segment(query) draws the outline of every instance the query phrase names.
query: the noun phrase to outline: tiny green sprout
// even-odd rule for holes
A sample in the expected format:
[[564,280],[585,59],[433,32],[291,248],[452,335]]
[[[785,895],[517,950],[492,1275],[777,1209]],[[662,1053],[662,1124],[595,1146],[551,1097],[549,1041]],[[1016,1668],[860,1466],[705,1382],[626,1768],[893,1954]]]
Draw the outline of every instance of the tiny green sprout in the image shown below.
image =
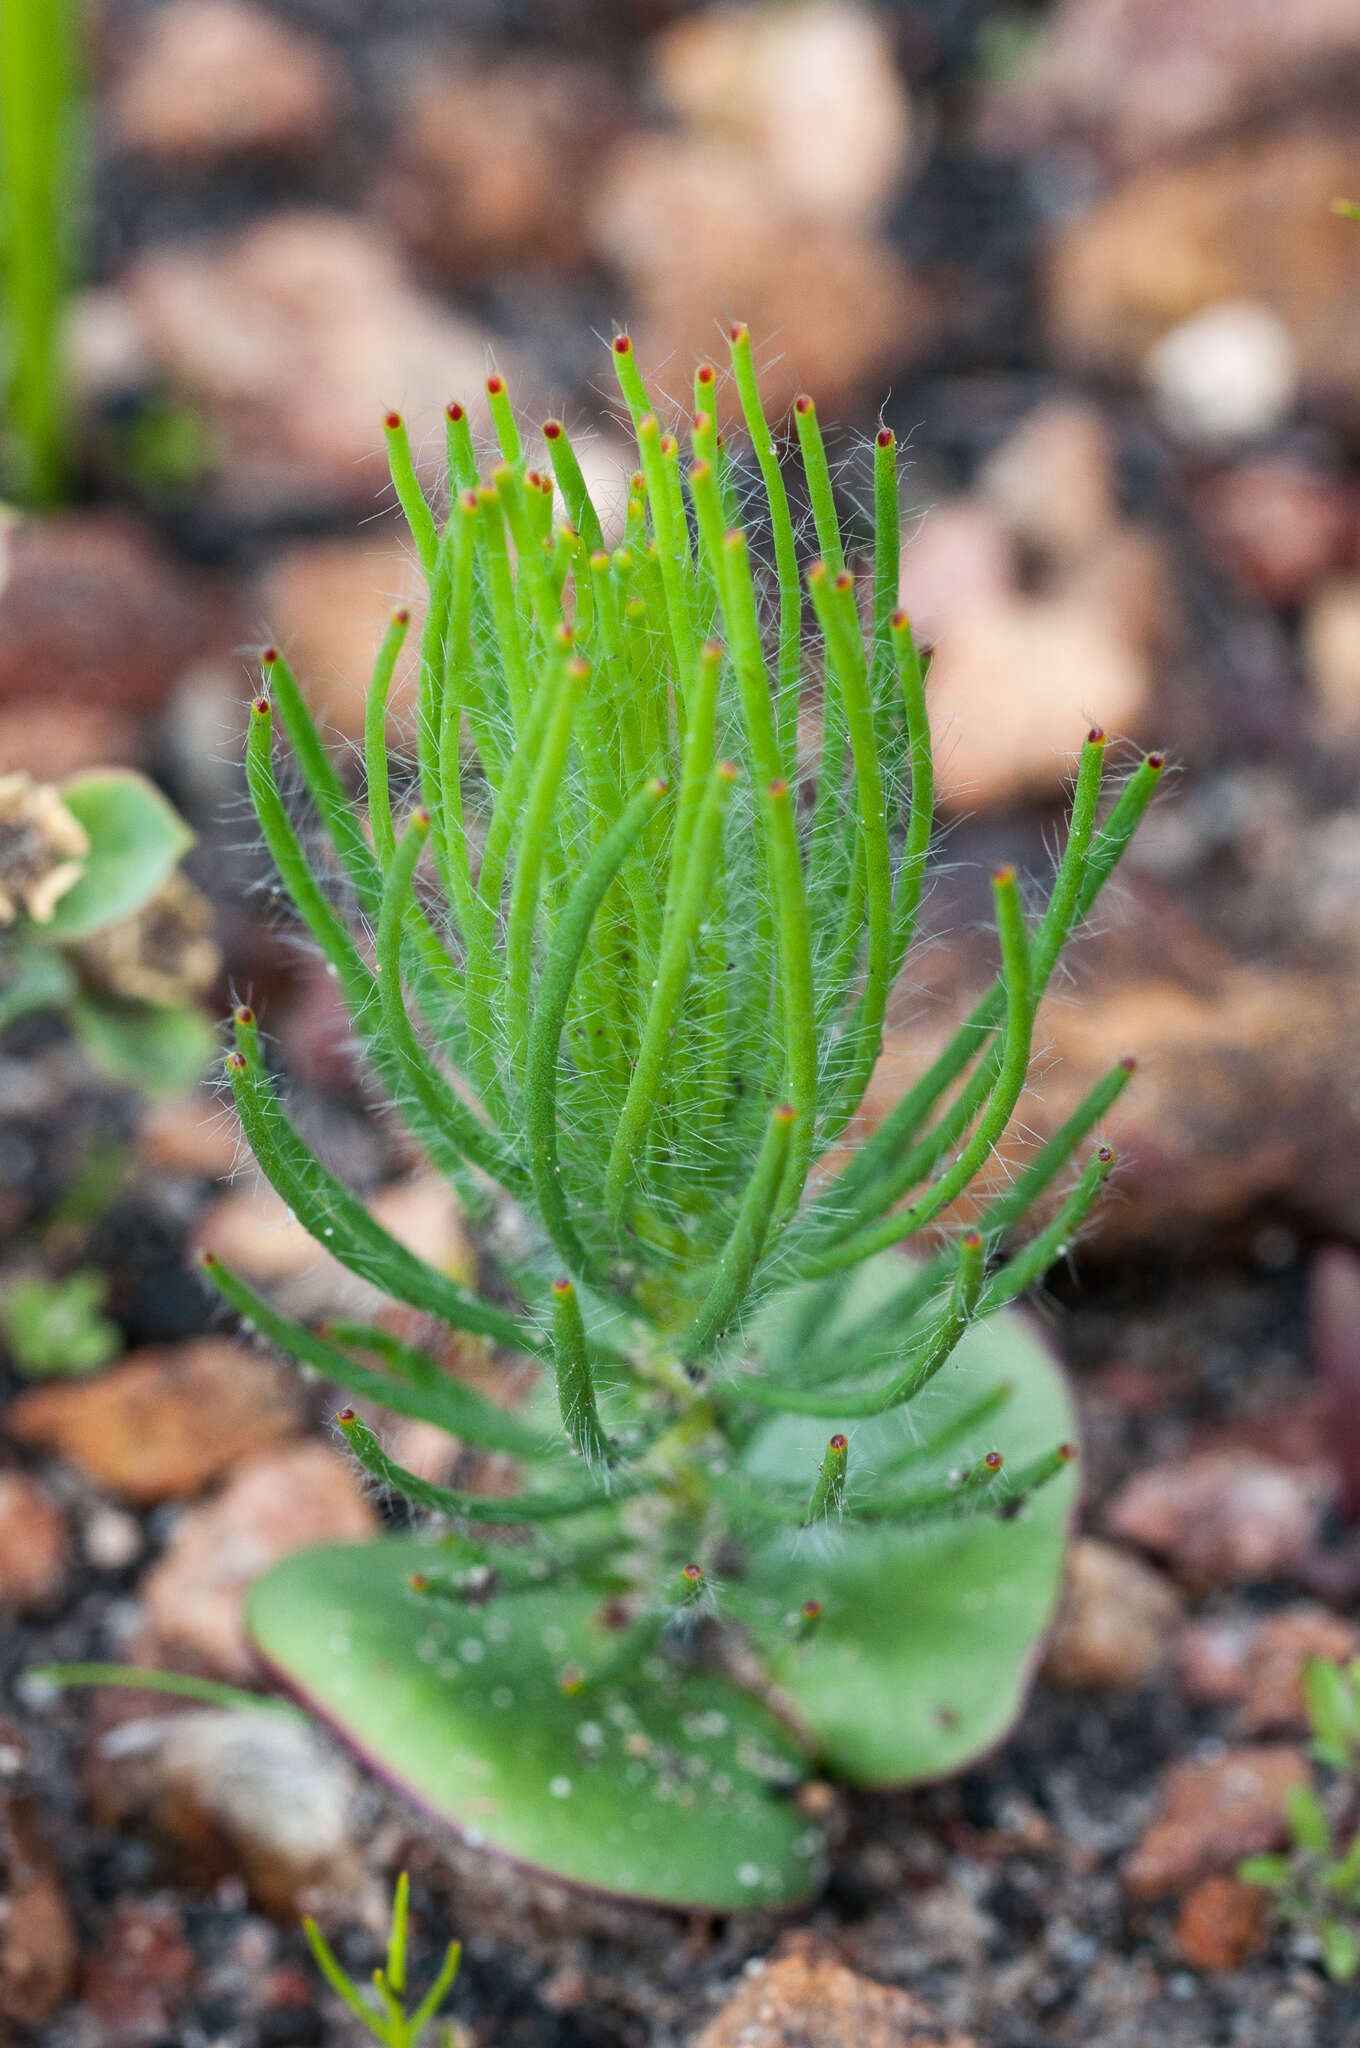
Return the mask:
[[[1102,730],[1076,736],[1070,816],[1047,890],[1005,865],[991,877],[996,973],[955,1034],[872,1125],[864,1117],[893,991],[914,945],[929,868],[934,806],[927,653],[899,604],[899,445],[886,426],[871,441],[873,538],[862,559],[848,540],[822,426],[811,396],[771,423],[740,322],[724,368],[703,361],[672,431],[624,333],[608,350],[636,443],[636,470],[597,503],[562,419],[527,437],[499,371],[485,382],[495,447],[478,449],[461,403],[445,409],[447,476],[430,496],[400,414],[384,421],[393,489],[427,582],[409,760],[390,737],[390,679],[411,620],[395,613],[376,653],[365,718],[362,799],[322,743],[284,654],[267,649],[244,743],[249,793],[287,900],[335,978],[371,1081],[463,1204],[483,1257],[470,1283],[396,1240],[302,1135],[253,1014],[237,1012],[225,1073],[248,1143],[286,1207],[337,1262],[402,1309],[400,1338],[382,1327],[294,1322],[219,1259],[205,1275],[256,1333],[340,1390],[339,1440],[406,1522],[377,1543],[295,1554],[256,1583],[249,1613],[255,1645],[289,1687],[425,1807],[490,1848],[602,1891],[709,1910],[787,1903],[816,1889],[824,1843],[789,1792],[807,1774],[887,1786],[951,1771],[1000,1739],[1016,1713],[1055,1601],[1075,1484],[1073,1407],[1046,1346],[1010,1305],[1076,1242],[1116,1163],[1098,1130],[1132,1075],[1121,1061],[1006,1180],[995,1163],[1029,1079],[1038,1011],[1066,943],[1089,917],[1160,783],[1158,753],[1114,779]],[[387,1446],[389,1415],[436,1424],[470,1450],[514,1457],[518,1490],[462,1490],[405,1468]],[[448,1334],[521,1361],[522,1404],[496,1402],[444,1368]]]
[[1254,1855],[1239,1865],[1238,1877],[1271,1893],[1280,1919],[1303,1927],[1312,1937],[1327,1974],[1335,1982],[1349,1982],[1360,1970],[1360,1658],[1344,1668],[1314,1657],[1304,1666],[1303,1689],[1315,1758],[1329,1770],[1332,1782],[1324,1797],[1311,1785],[1296,1784],[1288,1789],[1284,1803],[1292,1845],[1287,1853]]
[[[374,2039],[390,2048],[420,2048],[456,1979],[461,1961],[461,1944],[450,1942],[434,1981],[413,2011],[409,2011],[406,1975],[409,1916],[409,1879],[404,1871],[397,1879],[391,1910],[385,1965],[374,1971],[371,1991],[359,1989],[340,1963],[313,1918],[303,1920],[304,1935],[319,1970],[334,1993]],[[440,2030],[441,2048],[454,2048],[459,2030],[447,2022]]]
[[17,1370],[27,1378],[44,1378],[93,1372],[116,1356],[122,1345],[120,1329],[104,1314],[109,1286],[105,1275],[96,1268],[78,1268],[53,1281],[36,1274],[13,1277],[0,1301],[0,1334]]

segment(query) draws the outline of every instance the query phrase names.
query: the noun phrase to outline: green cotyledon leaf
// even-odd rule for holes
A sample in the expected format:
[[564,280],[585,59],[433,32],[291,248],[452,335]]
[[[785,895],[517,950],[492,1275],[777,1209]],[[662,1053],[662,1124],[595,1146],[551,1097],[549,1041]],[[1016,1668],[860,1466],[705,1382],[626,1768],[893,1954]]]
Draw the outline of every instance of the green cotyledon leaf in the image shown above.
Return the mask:
[[427,1541],[396,1538],[294,1554],[263,1576],[250,1595],[249,1623],[254,1642],[278,1677],[382,1774],[467,1839],[575,1884],[679,1907],[712,1910],[791,1904],[810,1896],[821,1878],[821,1840],[792,1800],[803,1762],[780,1723],[728,1681],[656,1653],[632,1674],[578,1686],[569,1674],[592,1666],[608,1643],[599,1596],[569,1585],[502,1596],[479,1608],[431,1602],[408,1583],[439,1555]]
[[[1076,1471],[1062,1471],[1010,1516],[1003,1509],[912,1525],[855,1520],[855,1505],[883,1492],[930,1491],[998,1450],[1005,1462],[993,1497],[1004,1502],[1004,1477],[1076,1435],[1075,1417],[1066,1378],[1031,1317],[1009,1309],[973,1326],[925,1396],[903,1409],[848,1425],[850,1482],[845,1519],[804,1531],[780,1532],[758,1549],[730,1596],[755,1635],[765,1669],[813,1740],[824,1765],[854,1783],[884,1786],[937,1777],[958,1769],[1003,1737],[1019,1711],[1059,1595],[1064,1549],[1077,1486]],[[809,1480],[826,1446],[828,1420],[784,1415],[765,1425],[746,1454],[749,1473],[772,1482]],[[901,1283],[904,1262],[890,1256],[856,1274],[841,1312],[850,1322],[867,1315]],[[788,1296],[766,1311],[767,1325],[750,1333],[770,1357],[778,1354],[780,1318],[792,1325],[800,1303]],[[821,1605],[815,1628],[795,1626],[804,1601]],[[981,1409],[986,1418],[959,1437],[950,1425]],[[924,1441],[940,1437],[944,1447],[936,1456],[918,1454]],[[987,1414],[989,1392],[1010,1390]]]

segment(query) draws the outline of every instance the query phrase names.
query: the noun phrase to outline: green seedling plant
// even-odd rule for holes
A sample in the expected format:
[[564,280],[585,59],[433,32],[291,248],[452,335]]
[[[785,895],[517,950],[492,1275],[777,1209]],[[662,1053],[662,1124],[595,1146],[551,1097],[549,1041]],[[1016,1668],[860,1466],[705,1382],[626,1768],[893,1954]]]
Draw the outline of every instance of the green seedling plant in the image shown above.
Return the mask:
[[[113,1079],[149,1095],[182,1092],[198,1082],[216,1050],[212,1027],[195,1002],[121,995],[108,984],[103,954],[139,919],[153,917],[167,890],[197,895],[176,871],[195,835],[151,781],[132,770],[100,769],[82,773],[58,787],[35,783],[25,773],[0,773],[0,1030],[36,1011],[55,1011],[63,1015],[96,1065]],[[173,993],[175,973],[152,979],[153,994],[163,979]]]
[[[413,2011],[407,2012],[407,1952],[409,1917],[409,1881],[405,1871],[397,1879],[391,1911],[385,1965],[373,1972],[371,1993],[359,1987],[342,1967],[313,1918],[303,1919],[304,1933],[315,1962],[329,1986],[372,2037],[389,2048],[421,2048],[458,1974],[462,1947],[456,1940],[449,1944],[436,1977]],[[455,2048],[458,2033],[450,2023],[438,2028],[439,2048]]]
[[1350,1982],[1360,1970],[1360,1766],[1360,1659],[1343,1668],[1316,1657],[1305,1665],[1303,1687],[1315,1758],[1332,1774],[1335,1797],[1326,1803],[1310,1785],[1290,1786],[1284,1799],[1292,1844],[1287,1853],[1254,1855],[1239,1866],[1238,1877],[1271,1893],[1278,1916],[1314,1933],[1325,1970],[1334,1982]]
[[[732,329],[729,400],[742,440],[719,435],[719,373],[700,365],[685,447],[660,421],[625,334],[610,349],[639,452],[619,529],[607,532],[565,426],[550,419],[532,461],[499,375],[486,384],[498,449],[482,471],[462,405],[447,408],[448,515],[424,495],[402,418],[385,422],[393,481],[428,588],[422,626],[397,611],[375,659],[365,734],[366,803],[356,805],[282,652],[267,649],[247,726],[248,788],[285,892],[338,982],[372,1080],[481,1229],[481,1284],[469,1287],[397,1243],[304,1140],[273,1077],[254,1010],[237,1010],[226,1078],[259,1167],[317,1243],[427,1326],[299,1325],[211,1253],[205,1273],[258,1336],[346,1392],[338,1434],[407,1527],[379,1541],[290,1556],[254,1588],[249,1626],[275,1675],[413,1798],[475,1842],[600,1890],[713,1909],[794,1901],[816,1888],[823,1844],[798,1789],[812,1771],[884,1786],[949,1772],[1001,1737],[1015,1714],[1054,1602],[1075,1486],[1072,1406],[1046,1346],[1010,1305],[1071,1245],[1114,1165],[1094,1133],[1130,1077],[1123,1061],[1005,1184],[993,1160],[1027,1084],[1038,1007],[1066,940],[1090,913],[1156,788],[1163,761],[1151,754],[1107,794],[1103,733],[1082,743],[1065,842],[1046,901],[1032,902],[1009,866],[992,877],[999,971],[962,1026],[870,1133],[858,1119],[926,883],[933,806],[926,654],[898,606],[899,502],[895,436],[885,427],[873,447],[874,544],[865,566],[851,562],[814,401],[798,399],[792,422],[814,544],[805,550],[742,324]],[[439,1485],[403,1467],[383,1443],[384,1415],[438,1424],[469,1449],[519,1460],[519,1492]],[[537,1393],[511,1410],[445,1369],[450,1336],[538,1366]],[[408,633],[418,646],[414,765],[388,747],[388,693]],[[277,761],[285,741],[305,790],[305,817],[283,798]]]
[[36,1379],[89,1374],[111,1361],[123,1347],[120,1329],[104,1313],[108,1292],[107,1277],[96,1268],[81,1266],[54,1280],[33,1273],[11,1277],[0,1294],[0,1335],[18,1373]]

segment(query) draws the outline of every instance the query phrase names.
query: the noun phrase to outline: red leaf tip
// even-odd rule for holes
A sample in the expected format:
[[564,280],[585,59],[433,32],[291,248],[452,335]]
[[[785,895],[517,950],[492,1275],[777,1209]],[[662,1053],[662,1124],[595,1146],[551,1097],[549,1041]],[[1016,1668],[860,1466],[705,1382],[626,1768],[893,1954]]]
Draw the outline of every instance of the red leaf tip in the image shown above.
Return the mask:
[[829,1438],[829,1450],[838,1453],[848,1448],[848,1440],[845,1434],[838,1433]]

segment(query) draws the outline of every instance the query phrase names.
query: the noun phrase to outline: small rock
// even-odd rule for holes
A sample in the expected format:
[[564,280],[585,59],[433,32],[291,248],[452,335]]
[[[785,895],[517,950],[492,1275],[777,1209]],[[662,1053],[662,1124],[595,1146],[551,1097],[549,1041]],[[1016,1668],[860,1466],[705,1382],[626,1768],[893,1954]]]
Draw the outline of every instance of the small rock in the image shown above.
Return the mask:
[[714,308],[729,308],[749,324],[761,369],[763,398],[770,413],[780,415],[802,389],[813,391],[824,414],[832,414],[919,353],[938,328],[934,303],[886,241],[867,230],[810,218],[773,192],[762,160],[741,146],[683,134],[628,137],[610,157],[590,212],[592,236],[598,256],[621,274],[638,313],[630,328],[640,369],[665,391],[677,365],[712,356],[721,343]]
[[1110,1534],[1168,1559],[1188,1580],[1199,1585],[1248,1584],[1289,1577],[1309,1551],[1330,1490],[1328,1476],[1315,1469],[1300,1470],[1261,1455],[1245,1451],[1205,1451],[1175,1462],[1157,1465],[1134,1476],[1110,1501],[1103,1520]]
[[89,1564],[97,1571],[116,1572],[125,1570],[142,1556],[146,1543],[140,1524],[131,1514],[103,1503],[97,1503],[87,1516],[82,1532],[82,1550]]
[[182,1655],[198,1660],[213,1675],[244,1684],[257,1678],[259,1669],[245,1631],[243,1608],[248,1588],[265,1569],[296,1550],[323,1543],[363,1540],[377,1533],[377,1517],[348,1467],[322,1442],[306,1442],[248,1460],[215,1498],[187,1510],[173,1531],[163,1555],[142,1583],[154,1654]]
[[1249,1734],[1305,1734],[1309,1726],[1302,1685],[1304,1665],[1314,1658],[1340,1665],[1360,1655],[1360,1629],[1323,1608],[1304,1605],[1283,1609],[1263,1622],[1250,1644],[1244,1663],[1242,1725]]
[[978,497],[959,497],[929,509],[918,522],[909,522],[901,553],[898,600],[910,614],[918,639],[936,642],[976,612],[1014,597],[1018,585],[1011,543],[994,509]]
[[0,1969],[0,2020],[31,2028],[46,2020],[65,2001],[74,1979],[78,1954],[77,1935],[56,1864],[47,1843],[51,1832],[37,1803],[17,1780],[24,1767],[23,1746],[14,1731],[0,1725],[0,1748],[4,1753],[4,1783],[0,1784]]
[[204,165],[255,151],[289,159],[310,156],[333,132],[350,99],[343,67],[329,47],[246,0],[172,0],[141,19],[131,60],[113,87],[110,104],[116,140],[127,151],[173,165]]
[[238,1120],[199,1090],[191,1094],[154,1102],[148,1107],[138,1133],[137,1148],[139,1162],[157,1172],[214,1181],[230,1175],[245,1151]]
[[0,1471],[0,1605],[22,1613],[42,1610],[55,1600],[65,1583],[70,1553],[69,1532],[62,1512],[43,1490],[24,1473]]
[[274,1287],[303,1273],[319,1258],[325,1261],[329,1283],[333,1263],[264,1178],[247,1170],[240,1179],[213,1200],[199,1229],[198,1243],[218,1256],[225,1264],[256,1284]]
[[[442,471],[442,407],[453,397],[465,402],[476,434],[489,427],[484,388],[490,337],[414,288],[386,231],[353,216],[314,210],[273,212],[222,243],[171,241],[140,253],[120,280],[149,356],[177,393],[208,412],[224,452],[216,486],[224,510],[257,520],[299,505],[371,506],[385,486],[381,420],[393,404],[408,414],[418,458],[436,483]],[[497,346],[496,359],[521,407],[536,402],[507,350]]]
[[1233,1875],[1217,1874],[1201,1879],[1184,1897],[1177,1918],[1174,1940],[1184,1960],[1193,1968],[1203,1971],[1235,1970],[1264,1944],[1270,1896],[1258,1887],[1246,1884]]
[[137,524],[121,514],[68,513],[22,522],[13,540],[8,578],[0,586],[0,703],[96,704],[104,713],[147,712],[163,702],[183,665],[217,640],[230,638],[230,629],[203,584],[169,563]]
[[881,218],[902,178],[912,137],[912,110],[894,59],[887,23],[853,0],[794,0],[794,4],[758,5],[737,10],[711,9],[682,18],[652,42],[653,71],[663,98],[700,134],[749,149],[774,193],[809,217],[855,226]]
[[[1354,173],[1354,137],[1327,129],[1311,111],[1284,126],[1136,174],[1059,230],[1051,247],[1044,303],[1057,352],[1071,364],[1124,377],[1137,375],[1154,344],[1193,316],[1238,300],[1262,303],[1285,321],[1302,375],[1319,394],[1334,394],[1350,414],[1360,405],[1360,364],[1352,339],[1353,308],[1360,277],[1360,236],[1330,211],[1331,198],[1347,190]],[[1280,402],[1259,376],[1254,381],[1277,415]],[[1261,396],[1254,400],[1256,420],[1265,417]],[[1271,370],[1275,394],[1283,388],[1278,371]],[[1209,390],[1204,401],[1213,409],[1218,395]]]
[[[1121,875],[1119,911],[1079,949],[1082,1001],[1062,995],[1043,1006],[1035,1038],[1050,1054],[1041,1092],[1028,1097],[1026,1115],[1037,1136],[1048,1137],[1118,1058],[1136,1054],[1139,1070],[1104,1127],[1121,1154],[1114,1199],[1099,1203],[1090,1230],[1103,1246],[1181,1248],[1268,1212],[1291,1214],[1319,1234],[1360,1236],[1360,1188],[1353,1167],[1360,1140],[1360,1039],[1354,1029],[1354,972],[1349,959],[1324,969],[1296,970],[1275,959],[1244,965],[1227,955],[1204,927],[1177,907],[1167,890],[1141,884],[1137,872],[1139,840],[1128,871]],[[1307,903],[1316,894],[1318,860],[1304,885]]]
[[1355,505],[1344,482],[1295,461],[1275,457],[1240,463],[1213,480],[1200,495],[1200,507],[1210,540],[1249,588],[1272,605],[1291,606],[1302,602],[1323,579],[1346,563],[1355,548]]
[[296,1377],[250,1347],[210,1335],[174,1346],[143,1350],[95,1379],[29,1389],[10,1405],[7,1427],[18,1442],[55,1452],[122,1499],[143,1503],[190,1497],[245,1456],[298,1431],[304,1410]]
[[144,1822],[170,1847],[193,1883],[210,1885],[226,1874],[244,1877],[252,1899],[263,1911],[292,1921],[326,1901],[352,1900],[366,1888],[363,1864],[350,1827],[359,1789],[356,1771],[302,1716],[264,1709],[208,1711],[150,1717],[124,1723],[104,1738],[93,1776],[104,1820],[121,1825]]
[[981,468],[978,487],[1016,541],[1048,562],[1064,567],[1085,561],[1115,534],[1119,518],[1110,427],[1097,407],[1072,398],[1044,402],[1028,414]]
[[533,273],[578,269],[587,256],[586,185],[626,124],[626,104],[606,72],[595,64],[524,55],[488,65],[464,59],[455,69],[433,72],[426,65],[413,80],[396,127],[396,158],[379,188],[379,201],[408,245],[453,277],[472,279],[517,265]]
[[150,737],[143,722],[128,713],[95,704],[19,702],[0,707],[0,760],[6,772],[23,772],[42,782],[59,783],[88,769],[113,765],[140,766],[145,762]]
[[286,654],[317,720],[351,742],[361,739],[374,652],[397,605],[411,610],[413,621],[389,693],[389,724],[395,729],[413,707],[423,603],[418,569],[395,538],[331,539],[302,542],[278,555],[258,588],[259,613]]
[[1262,440],[1286,422],[1299,395],[1300,367],[1291,334],[1282,316],[1261,301],[1235,298],[1207,308],[1174,327],[1149,352],[1145,373],[1157,411],[1168,430],[1183,441],[1212,447]]
[[1137,1690],[1162,1664],[1182,1608],[1177,1589],[1133,1554],[1094,1538],[1078,1538],[1069,1551],[1063,1597],[1045,1658],[1044,1673],[1053,1683],[1073,1689]]
[[1034,791],[1049,792],[1093,723],[1122,734],[1137,734],[1146,724],[1150,680],[1146,660],[1102,607],[1066,596],[1013,598],[958,618],[936,649],[927,699],[936,749],[937,791],[945,808],[985,808],[1013,801]]
[[1291,1786],[1309,1783],[1309,1767],[1300,1749],[1281,1745],[1236,1748],[1205,1762],[1187,1762],[1170,1765],[1161,1777],[1162,1811],[1133,1850],[1123,1860],[1120,1871],[1127,1890],[1139,1900],[1152,1901],[1180,1892],[1204,1876],[1228,1870],[1243,1858],[1281,1846],[1289,1834],[1283,1799]]
[[908,1991],[880,1984],[846,1967],[827,1944],[808,1934],[789,1936],[772,1959],[752,1963],[730,2001],[699,2037],[694,2048],[976,2048],[969,2038],[944,2025],[928,2007]]
[[1326,731],[1354,745],[1360,738],[1360,576],[1332,582],[1316,594],[1304,615],[1303,634],[1305,667]]
[[1287,14],[1252,0],[1214,0],[1214,5],[1167,7],[1162,0],[1064,0],[1048,17],[1042,44],[1014,81],[1007,81],[987,114],[986,136],[1015,150],[1017,137],[1081,142],[1122,167],[1180,149],[1205,135],[1310,92],[1333,65],[1344,67],[1360,53],[1360,27],[1348,0],[1297,0]]
[[198,1967],[179,1910],[168,1900],[125,1898],[117,1902],[104,1937],[84,1961],[80,1987],[81,2001],[99,2022],[101,2048],[150,2048],[178,2035],[178,2025]]
[[1246,1683],[1246,1662],[1257,1627],[1253,1620],[1244,1617],[1195,1620],[1183,1628],[1177,1647],[1177,1662],[1181,1686],[1187,1698],[1195,1704],[1217,1706],[1241,1703]]
[[1069,601],[1086,603],[1108,619],[1116,636],[1132,647],[1153,654],[1176,642],[1179,610],[1176,572],[1171,562],[1165,536],[1149,527],[1127,523],[1095,546],[1085,558],[1075,562],[1059,586]]
[[[391,1304],[378,1288],[343,1269],[293,1217],[281,1199],[263,1180],[248,1180],[218,1198],[201,1224],[200,1243],[253,1283],[277,1289],[290,1314],[304,1318],[325,1313],[362,1320]],[[368,1203],[371,1214],[417,1257],[463,1279],[472,1276],[474,1258],[453,1193],[440,1177],[424,1172],[375,1191]]]

